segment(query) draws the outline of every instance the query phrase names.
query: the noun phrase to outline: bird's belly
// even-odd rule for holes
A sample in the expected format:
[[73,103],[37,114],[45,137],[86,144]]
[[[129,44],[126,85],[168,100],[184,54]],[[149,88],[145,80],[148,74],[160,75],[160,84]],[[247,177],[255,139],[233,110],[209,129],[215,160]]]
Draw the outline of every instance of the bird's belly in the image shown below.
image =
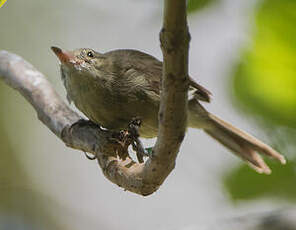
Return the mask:
[[96,108],[98,109],[93,109],[93,107],[89,110],[87,115],[90,119],[108,129],[116,130],[120,130],[127,129],[130,122],[135,118],[141,119],[141,125],[139,131],[141,137],[148,138],[152,138],[157,136],[158,126],[158,108],[156,109],[149,107],[149,105],[143,104],[139,102],[135,102],[131,103],[128,102],[124,103],[117,102],[112,103],[108,103],[103,106]]
[[158,127],[158,110],[159,106],[151,101],[147,100],[148,99],[142,100],[141,98],[126,96],[128,95],[117,94],[111,93],[105,89],[95,87],[91,84],[87,84],[71,82],[66,87],[69,95],[77,108],[87,116],[92,121],[108,129],[117,130],[127,129],[129,123],[131,122],[133,118],[139,118],[142,123],[139,132],[141,137],[148,138],[152,138],[157,135]]

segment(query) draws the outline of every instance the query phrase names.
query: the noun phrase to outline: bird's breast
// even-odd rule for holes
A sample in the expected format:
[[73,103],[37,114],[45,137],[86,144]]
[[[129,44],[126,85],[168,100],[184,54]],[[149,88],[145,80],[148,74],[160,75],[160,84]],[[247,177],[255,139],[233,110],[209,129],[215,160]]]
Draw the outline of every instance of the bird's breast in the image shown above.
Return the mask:
[[89,77],[77,74],[65,76],[65,85],[68,95],[78,109],[86,115],[91,120],[101,125],[106,128],[119,130],[127,128],[129,123],[133,118],[137,117],[142,120],[142,126],[140,129],[140,135],[144,137],[153,137],[157,135],[158,119],[157,120],[159,104],[142,90],[131,87],[122,87],[123,85],[119,86],[120,83],[112,83],[107,86],[104,84],[94,80]]

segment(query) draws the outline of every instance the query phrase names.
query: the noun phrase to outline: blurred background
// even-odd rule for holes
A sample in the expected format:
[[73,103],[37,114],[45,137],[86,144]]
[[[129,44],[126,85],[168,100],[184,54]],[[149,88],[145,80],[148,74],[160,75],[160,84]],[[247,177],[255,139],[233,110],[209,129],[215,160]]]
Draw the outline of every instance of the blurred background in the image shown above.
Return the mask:
[[[142,197],[123,190],[106,179],[95,161],[88,161],[82,152],[68,148],[58,139],[37,119],[35,111],[18,93],[0,81],[0,229],[29,229],[61,229],[66,230],[91,229],[145,229],[173,230],[210,229],[225,226],[241,217],[248,217],[252,221],[261,215],[292,210],[296,199],[295,163],[296,135],[296,0],[190,0],[188,4],[188,21],[191,34],[189,74],[213,93],[212,103],[205,106],[212,112],[270,144],[288,158],[287,166],[267,160],[273,171],[270,176],[257,174],[243,162],[201,131],[189,130],[178,157],[175,169],[156,193],[147,197]],[[8,0],[0,10],[0,48],[16,53],[24,58],[45,74],[58,92],[65,98],[65,92],[60,77],[57,58],[49,49],[53,45],[68,49],[87,47],[103,52],[119,48],[131,48],[141,50],[162,59],[158,36],[162,23],[162,1],[152,0],[125,0],[121,1],[89,0],[14,1]],[[292,223],[289,228],[281,227],[271,222],[272,228],[262,226],[258,229],[296,229]],[[226,229],[243,229],[227,225]],[[153,141],[144,141],[148,147]]]

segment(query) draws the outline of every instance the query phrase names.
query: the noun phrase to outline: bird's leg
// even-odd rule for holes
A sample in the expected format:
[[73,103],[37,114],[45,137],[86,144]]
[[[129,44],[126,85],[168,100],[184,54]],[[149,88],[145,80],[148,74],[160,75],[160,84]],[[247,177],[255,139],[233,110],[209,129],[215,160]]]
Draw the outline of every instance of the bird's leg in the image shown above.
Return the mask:
[[141,120],[137,118],[133,118],[129,123],[127,128],[126,130],[122,130],[119,132],[114,132],[112,136],[112,140],[116,141],[120,146],[121,147],[117,149],[117,153],[118,155],[121,159],[125,159],[128,155],[129,156],[128,152],[128,148],[131,144],[133,149],[136,153],[139,164],[144,162],[143,157],[146,156],[145,151],[141,142],[139,138],[139,134],[138,129],[139,128],[141,124]]
[[139,128],[141,125],[141,119],[137,118],[133,118],[131,122],[130,122],[128,126],[128,130],[130,137],[132,140],[132,146],[134,151],[136,151],[137,158],[140,164],[144,162],[143,157],[145,156],[149,156],[147,152],[146,152],[140,139],[139,138]]
[[[116,150],[117,155],[122,159],[125,160],[127,156],[128,157],[129,157],[128,150],[129,145],[132,145],[133,150],[136,152],[137,158],[139,163],[143,163],[144,162],[143,157],[146,156],[150,156],[150,154],[145,150],[141,141],[139,138],[139,128],[141,125],[141,119],[137,118],[133,118],[128,125],[127,130],[121,130],[120,132],[111,130],[112,135],[110,140],[114,141],[118,144]],[[100,125],[97,124],[89,120],[87,120],[81,119],[71,125],[70,130],[75,126],[77,126],[77,125],[81,127],[86,126],[92,126],[96,128],[101,129]],[[97,159],[97,155],[91,156],[85,152],[84,152],[86,157],[90,160],[94,160]]]
[[127,130],[123,130],[119,131],[111,130],[111,138],[110,136],[109,140],[115,143],[115,151],[117,156],[123,160],[124,160],[128,157],[130,158],[128,151],[128,148],[131,143],[131,138],[129,138],[129,135]]

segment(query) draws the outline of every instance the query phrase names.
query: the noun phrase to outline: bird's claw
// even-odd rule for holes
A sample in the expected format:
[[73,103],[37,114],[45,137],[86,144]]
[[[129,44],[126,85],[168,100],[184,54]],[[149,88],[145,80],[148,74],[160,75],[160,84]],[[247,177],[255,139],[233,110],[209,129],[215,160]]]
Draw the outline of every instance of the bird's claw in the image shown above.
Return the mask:
[[[74,123],[70,126],[70,130],[74,128],[73,127],[78,125],[79,126],[83,127],[84,126],[91,126],[96,127],[100,129],[102,128],[97,124],[89,120],[81,119],[78,120],[78,121]],[[98,159],[97,158],[97,156],[95,155],[92,156],[85,152],[84,153],[87,159],[92,160]]]
[[136,153],[139,163],[143,163],[144,161],[143,157],[150,157],[148,153],[146,152],[140,139],[139,138],[139,129],[141,125],[141,119],[139,118],[133,118],[131,122],[129,123],[128,128],[128,132],[132,140],[131,144],[133,149]]
[[90,155],[86,152],[84,152],[85,155],[87,159],[92,160],[98,159],[97,158],[97,156],[95,155],[92,156]]

